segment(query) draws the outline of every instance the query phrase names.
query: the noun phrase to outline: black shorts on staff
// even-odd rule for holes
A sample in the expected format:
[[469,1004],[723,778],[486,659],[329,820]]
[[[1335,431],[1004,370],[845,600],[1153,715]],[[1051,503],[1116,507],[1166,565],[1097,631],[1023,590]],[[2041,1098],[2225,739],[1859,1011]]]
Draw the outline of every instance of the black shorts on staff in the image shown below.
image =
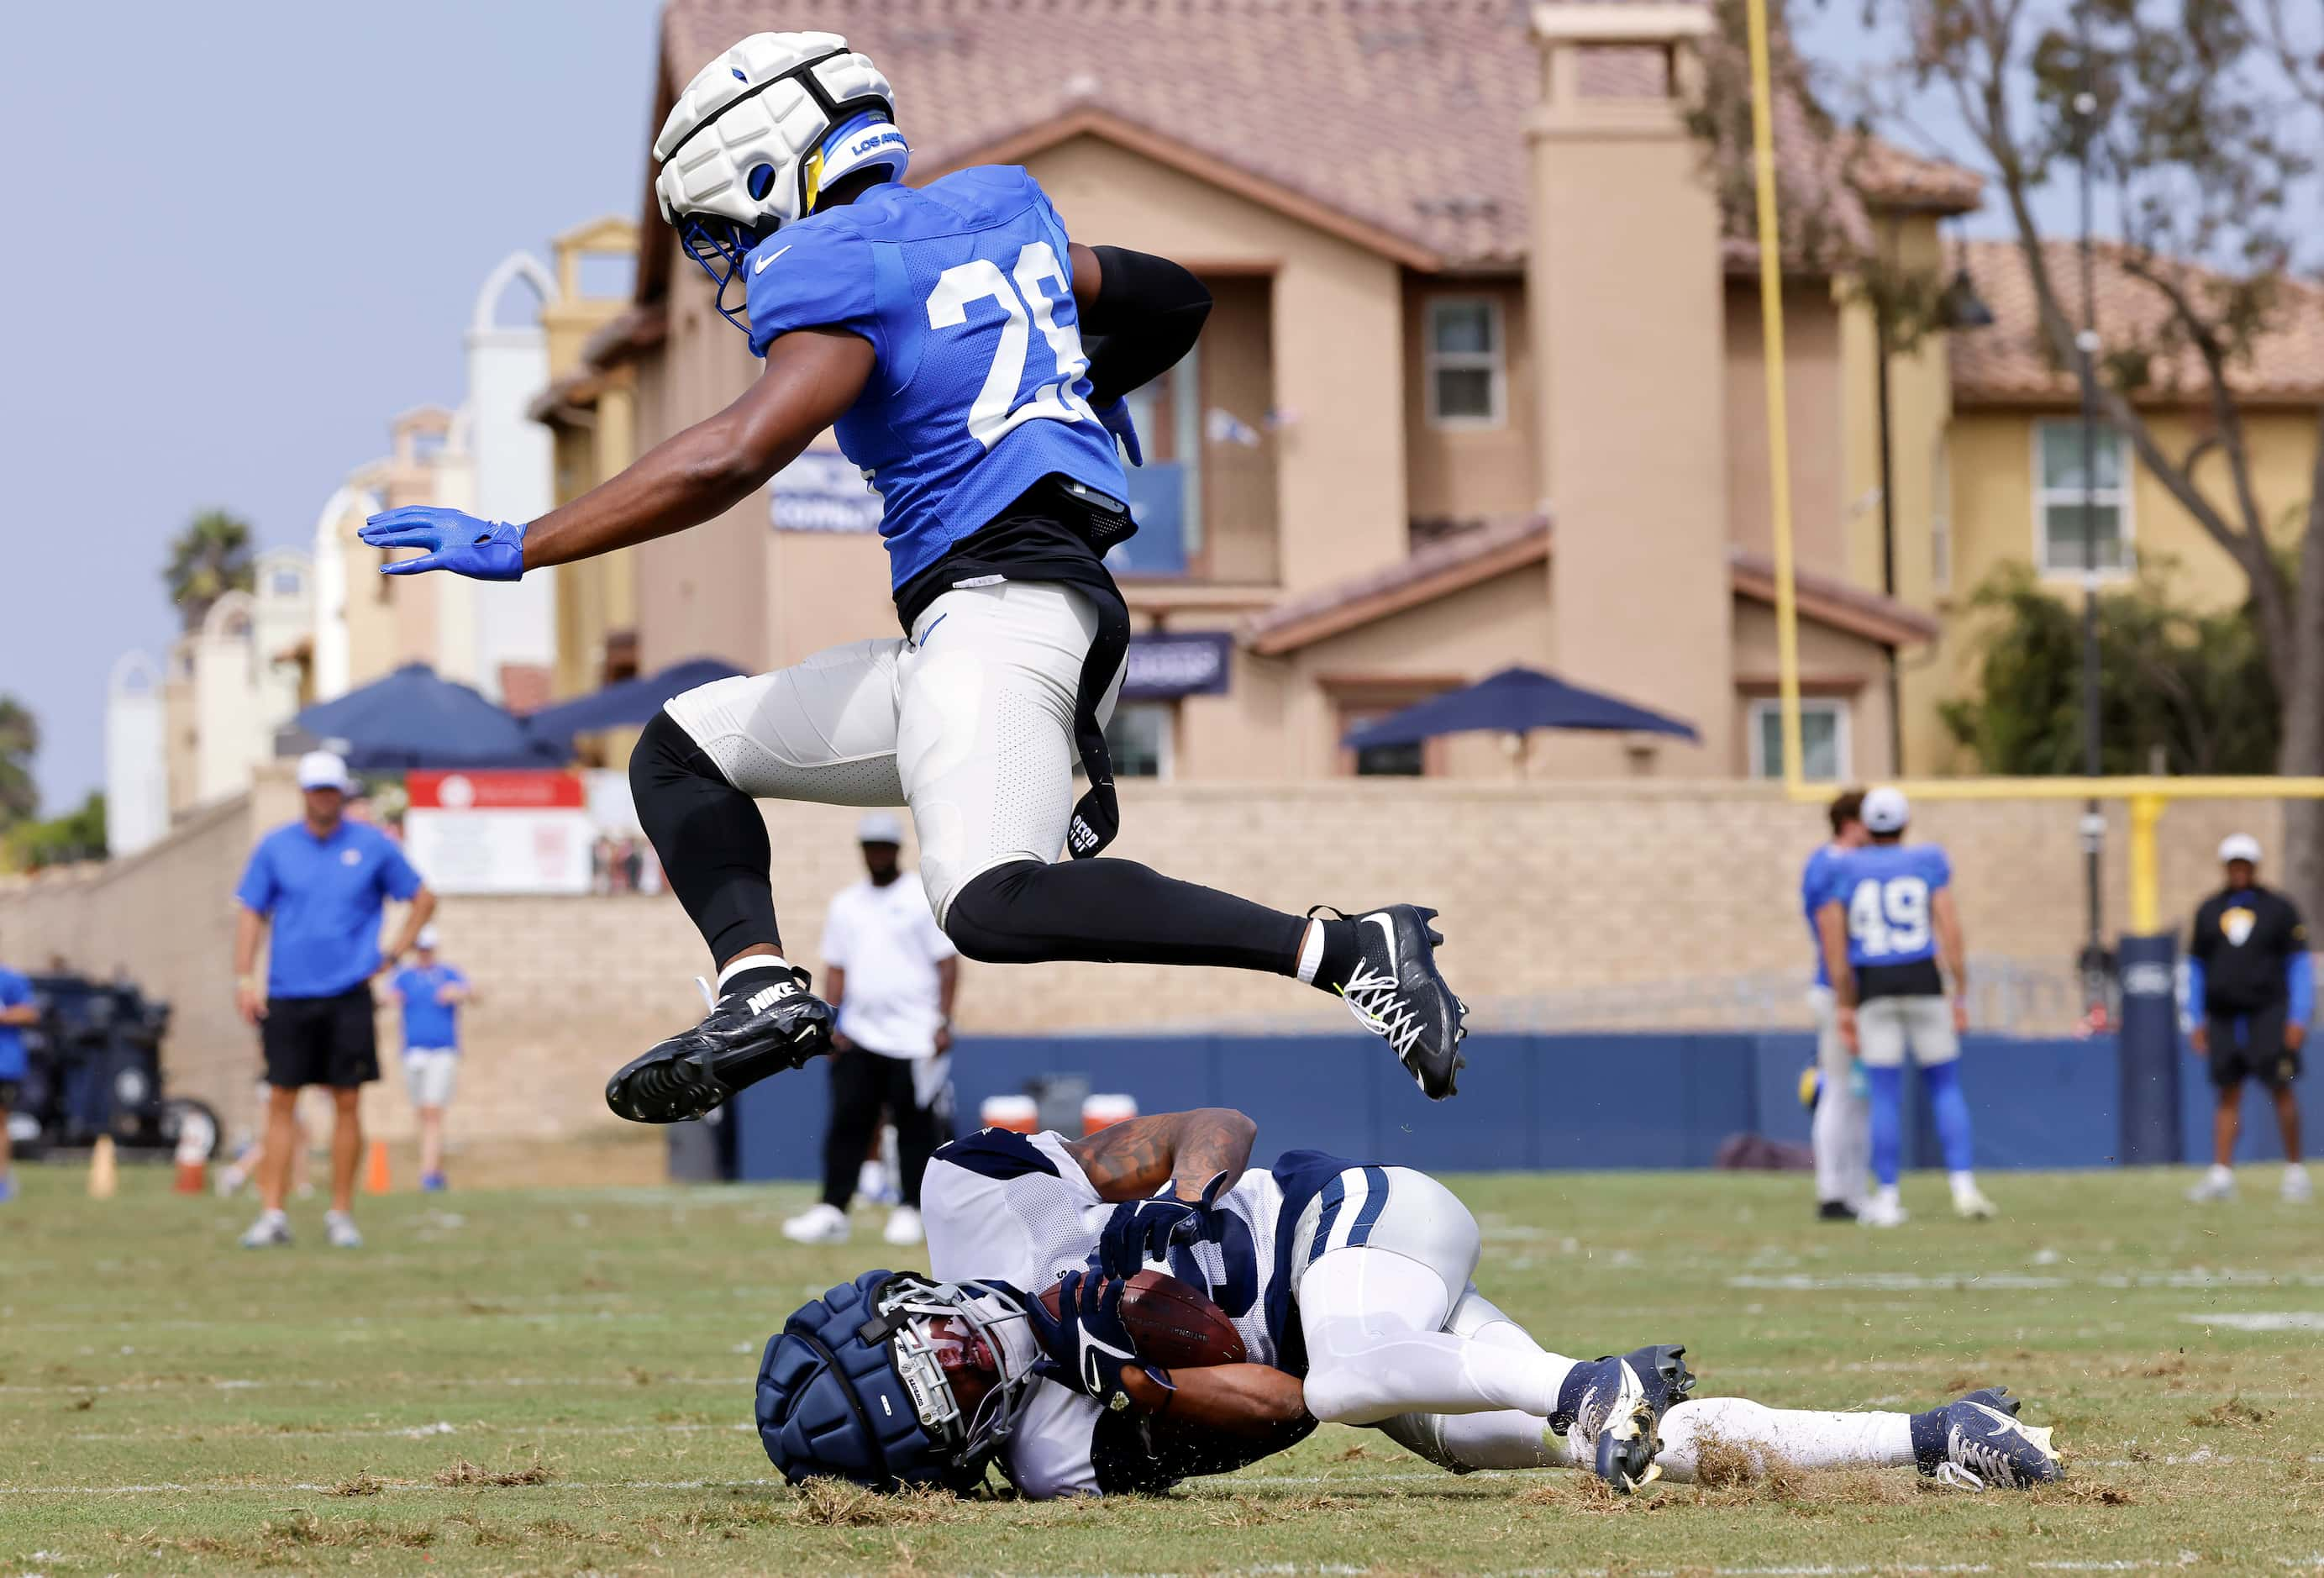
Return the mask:
[[375,1029],[375,1005],[367,982],[334,996],[317,998],[270,997],[261,1028],[268,1084],[278,1088],[294,1089],[323,1084],[337,1089],[354,1088],[380,1079]]
[[2286,1047],[2287,1004],[2281,1002],[2239,1013],[2207,1014],[2207,1041],[2210,1080],[2217,1088],[2227,1089],[2249,1078],[2278,1090],[2297,1082],[2301,1070],[2301,1054]]

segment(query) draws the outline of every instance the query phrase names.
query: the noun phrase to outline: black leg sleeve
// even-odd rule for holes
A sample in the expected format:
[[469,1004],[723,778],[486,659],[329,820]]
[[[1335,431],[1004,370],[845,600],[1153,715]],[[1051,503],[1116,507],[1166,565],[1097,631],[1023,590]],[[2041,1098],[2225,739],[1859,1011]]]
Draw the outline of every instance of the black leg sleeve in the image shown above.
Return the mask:
[[850,1204],[862,1166],[877,1128],[883,1096],[882,1066],[889,1060],[858,1050],[834,1053],[828,1060],[831,1105],[824,1149],[824,1201],[844,1211]]
[[746,947],[760,944],[781,947],[770,877],[770,847],[757,803],[732,785],[682,726],[666,712],[656,715],[641,734],[630,762],[631,785],[639,821],[656,850],[669,886],[700,931],[715,961],[722,966]]
[[1222,892],[1169,878],[1133,861],[1099,858],[1056,864],[1023,862],[989,870],[963,887],[951,902],[945,928],[961,952],[971,959],[988,963],[1116,962],[1221,966],[1295,975],[1306,921]]

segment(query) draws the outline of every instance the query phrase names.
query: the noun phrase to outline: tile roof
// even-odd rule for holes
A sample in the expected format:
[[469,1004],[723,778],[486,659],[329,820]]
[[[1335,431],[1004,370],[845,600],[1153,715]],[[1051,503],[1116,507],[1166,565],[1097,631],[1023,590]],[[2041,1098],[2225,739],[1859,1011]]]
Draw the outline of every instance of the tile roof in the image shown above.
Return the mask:
[[[664,102],[703,63],[752,31],[829,30],[872,56],[894,83],[922,170],[962,161],[1080,109],[1094,108],[1394,236],[1443,266],[1515,267],[1528,243],[1526,113],[1539,97],[1539,63],[1526,0],[669,0],[663,20]],[[1974,199],[1974,177],[1890,149],[1863,164],[1896,187],[1901,200]],[[1588,85],[1609,88],[1664,69],[1655,51],[1614,50],[1591,57]],[[1815,162],[1796,152],[1805,121],[1793,113],[1778,127],[1787,167],[1812,172]]]
[[[1542,515],[1494,521],[1441,539],[1416,550],[1403,561],[1310,592],[1288,597],[1243,623],[1242,644],[1260,655],[1280,655],[1553,557],[1551,521]],[[1795,570],[1799,612],[1803,618],[1879,641],[1908,646],[1933,639],[1941,628],[1934,619],[1894,599],[1829,576]],[[1728,553],[1734,593],[1758,602],[1774,601],[1773,563],[1764,555],[1735,546]]]
[[[1964,259],[1978,294],[1997,318],[1989,328],[1948,335],[1953,398],[1961,404],[2070,403],[2079,399],[2075,379],[2052,363],[2041,341],[2034,286],[2024,255],[2014,240],[1969,243]],[[2230,383],[2246,399],[2308,403],[2324,396],[2324,289],[2288,282],[2268,330],[2230,368]],[[2109,347],[2120,347],[2159,326],[2165,312],[2159,292],[2123,268],[2124,248],[2104,242],[2094,249],[2094,278],[2099,333]],[[2083,305],[2076,244],[2060,240],[2044,243],[2049,273],[2068,313],[2079,325]],[[2150,400],[2168,404],[2174,387],[2194,399],[2205,386],[2200,361],[2190,350],[2156,366]],[[2193,265],[2186,265],[2192,284],[2217,277]]]

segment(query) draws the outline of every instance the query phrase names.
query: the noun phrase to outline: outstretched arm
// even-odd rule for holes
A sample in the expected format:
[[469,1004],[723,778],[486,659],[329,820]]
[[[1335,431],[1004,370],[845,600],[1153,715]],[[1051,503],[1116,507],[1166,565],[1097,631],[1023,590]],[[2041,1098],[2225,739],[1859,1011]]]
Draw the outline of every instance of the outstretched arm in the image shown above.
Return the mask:
[[1168,1183],[1178,1199],[1195,1202],[1219,1172],[1230,1174],[1216,1193],[1231,1188],[1248,1164],[1257,1130],[1251,1119],[1233,1109],[1196,1109],[1188,1112],[1135,1118],[1117,1123],[1067,1146],[1102,1201],[1120,1202],[1147,1198]]
[[484,579],[514,579],[525,570],[582,559],[671,534],[714,518],[754,492],[853,405],[873,369],[874,355],[869,341],[841,329],[805,329],[783,335],[769,346],[765,371],[743,394],[719,413],[663,441],[619,475],[528,525],[497,524],[438,506],[410,506],[374,517],[359,533],[374,548],[428,548],[425,556],[384,566],[390,575],[443,568]]

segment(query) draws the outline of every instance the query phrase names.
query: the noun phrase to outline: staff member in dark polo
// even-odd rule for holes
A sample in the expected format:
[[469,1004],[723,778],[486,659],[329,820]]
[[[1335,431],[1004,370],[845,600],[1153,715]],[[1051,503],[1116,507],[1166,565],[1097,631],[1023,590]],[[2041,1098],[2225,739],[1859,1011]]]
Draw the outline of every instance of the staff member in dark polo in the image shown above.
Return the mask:
[[[302,820],[272,831],[254,848],[235,894],[241,905],[235,955],[239,1009],[261,1030],[269,1084],[268,1127],[260,1179],[263,1213],[241,1241],[249,1249],[289,1243],[291,1232],[282,1206],[290,1172],[297,1094],[308,1084],[330,1087],[337,1112],[332,1152],[333,1204],[326,1219],[327,1241],[336,1248],[361,1247],[350,1211],[361,1149],[359,1087],[380,1077],[371,981],[410,951],[437,901],[396,844],[377,827],[345,817],[351,782],[344,761],[327,751],[302,756],[297,771],[306,809]],[[397,940],[383,957],[380,943],[383,907],[388,898],[410,901]],[[263,992],[254,971],[257,948],[271,924],[272,937]]]
[[2295,1086],[2314,1002],[2313,968],[2302,917],[2289,899],[2256,881],[2262,851],[2256,838],[2238,833],[2223,840],[2218,851],[2226,885],[2198,909],[2189,946],[2189,1000],[2193,1052],[2207,1058],[2217,1094],[2214,1164],[2188,1196],[2197,1202],[2233,1199],[2236,1190],[2231,1167],[2240,1129],[2242,1085],[2246,1077],[2258,1079],[2273,1092],[2286,1161],[2281,1193],[2285,1203],[2305,1204],[2312,1188],[2301,1158],[2300,1114]]

